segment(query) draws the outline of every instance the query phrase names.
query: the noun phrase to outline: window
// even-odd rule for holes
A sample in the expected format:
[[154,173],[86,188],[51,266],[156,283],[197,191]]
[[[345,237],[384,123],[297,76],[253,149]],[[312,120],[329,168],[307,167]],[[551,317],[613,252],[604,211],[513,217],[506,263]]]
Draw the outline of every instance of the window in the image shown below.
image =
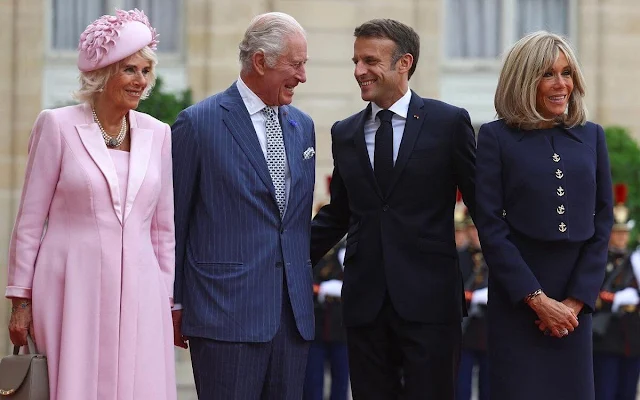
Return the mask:
[[178,0],[52,0],[52,24],[51,45],[52,49],[60,51],[76,51],[80,35],[89,24],[103,14],[114,14],[116,8],[127,9],[137,8],[144,11],[159,35],[158,51],[179,53],[181,37],[180,30],[181,25],[180,20],[182,1]]
[[446,0],[446,27],[445,50],[447,59],[495,59],[499,57],[503,50],[528,33],[542,29],[563,35],[569,35],[569,9],[571,0]]
[[52,5],[52,48],[58,50],[75,50],[78,45],[80,35],[89,24],[100,16],[106,14],[106,1],[100,0],[53,0]]
[[446,26],[447,32],[446,40],[447,58],[493,58],[499,54],[501,46],[501,16],[502,0],[447,0],[447,22]]
[[569,7],[568,0],[517,0],[518,7],[517,32],[518,37],[516,39],[523,37],[527,34],[541,29],[567,36],[569,32],[568,27]]
[[179,33],[180,20],[179,16],[181,15],[180,10],[182,4],[182,0],[124,0],[125,4],[123,8],[127,10],[137,8],[144,11],[151,24],[159,35],[158,51],[165,52],[179,52],[181,36]]

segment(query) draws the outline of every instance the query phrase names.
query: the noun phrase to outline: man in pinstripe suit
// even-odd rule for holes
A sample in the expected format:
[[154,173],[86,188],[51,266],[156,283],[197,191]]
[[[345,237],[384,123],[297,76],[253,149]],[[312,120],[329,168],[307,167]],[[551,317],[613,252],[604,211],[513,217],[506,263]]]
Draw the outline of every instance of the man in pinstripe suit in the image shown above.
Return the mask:
[[315,170],[315,136],[313,122],[309,116],[290,105],[296,85],[306,82],[307,43],[304,29],[290,16],[279,12],[257,16],[250,24],[240,45],[241,70],[239,79],[226,90],[182,111],[173,127],[173,141],[176,237],[176,264],[174,324],[176,345],[185,348],[189,342],[198,399],[301,399],[309,343],[314,334],[311,269],[309,251],[310,222]]

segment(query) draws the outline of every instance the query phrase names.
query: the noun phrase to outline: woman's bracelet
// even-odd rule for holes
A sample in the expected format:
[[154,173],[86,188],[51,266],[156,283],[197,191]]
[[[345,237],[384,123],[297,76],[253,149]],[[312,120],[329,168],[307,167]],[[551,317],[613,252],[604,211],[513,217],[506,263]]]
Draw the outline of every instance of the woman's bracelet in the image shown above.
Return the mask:
[[19,309],[25,309],[31,305],[31,302],[29,301],[22,301],[16,306],[17,305],[12,305],[11,309],[11,313],[13,313]]
[[525,303],[529,303],[536,297],[542,294],[543,293],[542,289],[537,289],[537,290],[529,294],[525,297]]

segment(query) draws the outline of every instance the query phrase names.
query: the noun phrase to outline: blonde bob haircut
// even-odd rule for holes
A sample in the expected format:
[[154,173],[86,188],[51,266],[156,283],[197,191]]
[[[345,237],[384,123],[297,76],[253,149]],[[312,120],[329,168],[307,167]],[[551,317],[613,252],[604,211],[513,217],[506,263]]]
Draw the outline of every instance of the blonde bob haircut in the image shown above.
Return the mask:
[[86,102],[93,105],[96,98],[105,88],[109,79],[117,73],[125,62],[131,57],[138,55],[151,63],[151,68],[147,77],[147,85],[141,96],[141,100],[148,98],[156,82],[155,68],[158,62],[155,52],[147,46],[132,55],[120,61],[116,62],[94,71],[80,72],[79,79],[80,85],[80,89],[73,94],[74,98],[81,102]]
[[[507,54],[501,71],[494,99],[494,104],[498,117],[505,120],[507,125],[524,129],[533,129],[541,123],[552,121],[567,127],[586,124],[587,112],[583,99],[585,95],[585,85],[583,76],[573,51],[567,41],[558,35],[543,31],[538,31],[524,37],[514,44]],[[562,116],[551,120],[544,117],[536,110],[536,98],[538,85],[545,73],[551,69],[558,56],[560,51],[565,55],[570,68],[573,85],[573,90],[570,96],[566,113]]]

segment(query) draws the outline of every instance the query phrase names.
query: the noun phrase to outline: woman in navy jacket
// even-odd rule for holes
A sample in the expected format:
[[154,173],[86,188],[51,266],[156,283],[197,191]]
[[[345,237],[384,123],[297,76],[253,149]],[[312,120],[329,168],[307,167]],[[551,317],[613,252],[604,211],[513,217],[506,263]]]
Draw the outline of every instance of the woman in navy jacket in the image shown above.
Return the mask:
[[586,121],[584,78],[569,43],[558,36],[545,32],[535,32],[518,41],[508,53],[501,72],[495,97],[495,108],[500,119],[482,126],[479,132],[476,169],[477,223],[485,258],[489,266],[488,340],[491,400],[522,400],[546,398],[557,400],[590,400],[594,399],[591,316],[603,279],[607,256],[607,246],[612,223],[612,188],[606,144],[602,126]]

